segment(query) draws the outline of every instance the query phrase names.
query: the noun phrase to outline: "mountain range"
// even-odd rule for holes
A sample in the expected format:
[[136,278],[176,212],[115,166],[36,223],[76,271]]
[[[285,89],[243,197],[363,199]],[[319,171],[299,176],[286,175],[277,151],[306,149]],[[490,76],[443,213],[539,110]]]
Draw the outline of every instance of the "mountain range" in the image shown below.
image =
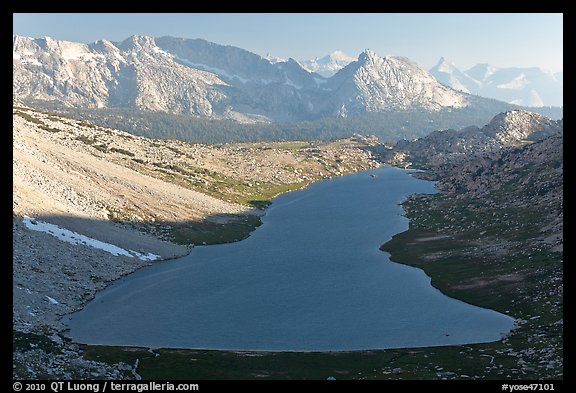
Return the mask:
[[[476,65],[467,70],[463,71],[452,62],[442,57],[439,61],[429,72],[441,83],[456,90],[518,105],[531,107],[554,106],[563,107],[563,72],[552,73],[537,67],[521,68],[517,67],[499,68],[486,63]],[[310,72],[314,72],[326,78],[330,78],[341,69],[357,59],[341,51],[335,51],[326,56],[309,60],[298,61],[301,66]],[[267,59],[274,62],[287,61],[267,55]]]
[[524,68],[513,67],[509,68],[499,68],[486,64],[478,64],[467,70],[462,71],[452,62],[447,60],[442,57],[439,61],[429,72],[441,83],[456,90],[485,97],[492,98],[513,104],[532,107],[553,106],[563,106],[563,72],[553,73],[536,67]]
[[[89,108],[127,108],[216,119],[231,119],[243,122],[279,122],[309,120],[338,116],[344,117],[366,113],[409,110],[421,110],[433,112],[445,109],[471,108],[485,101],[481,99],[440,84],[430,73],[405,57],[391,56],[381,57],[368,49],[329,78],[305,69],[294,59],[274,62],[240,48],[215,44],[205,40],[168,37],[133,36],[121,42],[102,40],[89,44],[56,40],[46,37],[37,39],[13,36],[13,96],[18,99],[60,102],[68,107]],[[344,57],[331,56],[315,64],[335,64]],[[503,105],[499,111],[511,109]]]

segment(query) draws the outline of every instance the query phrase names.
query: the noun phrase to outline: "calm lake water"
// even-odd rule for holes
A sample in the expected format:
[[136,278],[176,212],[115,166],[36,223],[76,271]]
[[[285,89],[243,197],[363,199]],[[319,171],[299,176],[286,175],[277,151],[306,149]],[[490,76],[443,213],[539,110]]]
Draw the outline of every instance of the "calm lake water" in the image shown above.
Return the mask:
[[513,319],[497,312],[473,306],[445,296],[430,285],[430,280],[422,270],[391,262],[379,247],[394,235],[407,229],[408,223],[399,204],[410,193],[435,193],[433,183],[415,179],[403,170],[387,167],[317,182],[306,189],[282,195],[275,199],[263,219],[264,223],[246,240],[232,244],[194,247],[190,255],[176,260],[160,262],[122,278],[100,293],[81,311],[71,315],[68,322],[70,337],[80,343],[158,347],[248,350],[309,351],[327,351],[432,346],[496,341],[513,327]]

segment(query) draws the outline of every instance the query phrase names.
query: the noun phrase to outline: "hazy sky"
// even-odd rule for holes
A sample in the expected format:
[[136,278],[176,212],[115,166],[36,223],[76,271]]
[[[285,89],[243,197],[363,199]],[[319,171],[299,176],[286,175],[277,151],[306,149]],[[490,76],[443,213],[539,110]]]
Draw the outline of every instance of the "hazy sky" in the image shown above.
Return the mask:
[[563,14],[364,14],[360,13],[266,14],[97,14],[13,14],[13,34],[37,38],[47,36],[57,39],[89,43],[101,39],[120,41],[134,34],[157,36],[167,35],[186,38],[202,38],[216,43],[236,46],[264,56],[268,53],[274,56],[302,60],[321,57],[337,49],[355,57],[367,47],[381,56],[390,55],[407,56],[428,70],[442,57],[454,61],[459,68],[466,69],[478,63],[489,63],[498,67],[525,67],[536,66],[556,72],[563,70]]

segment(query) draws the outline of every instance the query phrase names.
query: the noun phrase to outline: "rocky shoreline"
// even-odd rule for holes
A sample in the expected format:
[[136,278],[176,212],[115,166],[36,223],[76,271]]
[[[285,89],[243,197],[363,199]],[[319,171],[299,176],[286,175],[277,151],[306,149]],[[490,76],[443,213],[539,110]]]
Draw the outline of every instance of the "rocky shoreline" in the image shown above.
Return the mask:
[[[126,366],[119,364],[115,367],[102,363],[85,361],[81,356],[78,346],[65,340],[63,334],[65,327],[61,319],[64,315],[81,309],[100,290],[107,286],[110,282],[143,266],[150,264],[137,258],[118,256],[87,246],[65,243],[46,233],[29,230],[23,224],[21,218],[13,217],[13,323],[14,335],[20,334],[22,344],[16,347],[13,353],[14,379],[25,379],[50,378],[52,379],[91,378],[98,376],[108,376],[114,379],[120,378]],[[44,347],[35,342],[35,337],[41,337],[44,342]],[[50,351],[46,351],[46,345],[50,347]]]
[[[563,379],[563,138],[561,124],[559,129],[554,129],[541,139],[502,147],[497,150],[464,155],[444,149],[442,159],[422,162],[419,166],[428,171],[415,173],[419,177],[437,180],[438,195],[413,195],[402,204],[410,223],[409,230],[396,236],[382,247],[395,261],[423,269],[431,278],[432,285],[451,297],[513,316],[519,323],[511,336],[498,343],[476,346],[470,352],[476,356],[492,356],[490,364],[479,363],[484,375],[499,378],[534,379]],[[436,147],[444,137],[440,132],[427,141],[420,141],[421,148],[431,141]],[[452,376],[458,376],[458,366],[453,364],[450,370]],[[522,129],[513,131],[526,136]]]

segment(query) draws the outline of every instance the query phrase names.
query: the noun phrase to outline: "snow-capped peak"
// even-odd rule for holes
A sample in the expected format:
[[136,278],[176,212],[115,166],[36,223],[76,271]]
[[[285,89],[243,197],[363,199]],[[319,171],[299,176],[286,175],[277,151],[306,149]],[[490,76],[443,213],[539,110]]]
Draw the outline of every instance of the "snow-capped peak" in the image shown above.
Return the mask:
[[282,63],[287,61],[288,60],[279,57],[273,56],[268,52],[264,58],[264,59],[268,60],[271,64]]
[[363,61],[366,60],[371,60],[379,57],[377,55],[373,50],[367,49],[359,55],[359,60]]
[[459,70],[454,63],[442,58],[429,72],[441,83],[454,89],[473,94],[492,98],[518,105],[536,106],[551,105],[562,105],[562,80],[552,73],[536,67],[524,68],[511,67],[507,68],[499,68],[485,63],[476,65],[464,71]]
[[372,112],[395,109],[404,109],[416,106],[425,108],[432,111],[436,111],[446,107],[460,108],[469,105],[467,98],[460,93],[442,86],[425,70],[406,57],[388,55],[384,57],[379,56],[373,51],[368,49],[360,54],[358,61],[350,64],[328,80],[326,87],[334,91],[350,93],[355,97],[347,102],[337,101],[335,106],[344,104],[348,113],[363,111]]
[[328,78],[332,76],[341,69],[357,59],[341,51],[337,50],[321,58],[317,57],[312,60],[300,61],[299,64],[305,69],[310,72],[315,72],[324,77]]
[[350,56],[343,52],[338,50],[336,50],[329,54],[330,58],[335,61],[346,62],[348,63],[356,60],[354,57]]
[[447,60],[443,57],[441,57],[438,62],[436,66],[434,67],[438,72],[442,72],[446,73],[451,74],[458,70],[456,64],[452,61]]
[[132,35],[120,43],[119,48],[123,50],[128,50],[134,52],[140,51],[144,49],[150,49],[156,47],[155,37],[140,35]]

